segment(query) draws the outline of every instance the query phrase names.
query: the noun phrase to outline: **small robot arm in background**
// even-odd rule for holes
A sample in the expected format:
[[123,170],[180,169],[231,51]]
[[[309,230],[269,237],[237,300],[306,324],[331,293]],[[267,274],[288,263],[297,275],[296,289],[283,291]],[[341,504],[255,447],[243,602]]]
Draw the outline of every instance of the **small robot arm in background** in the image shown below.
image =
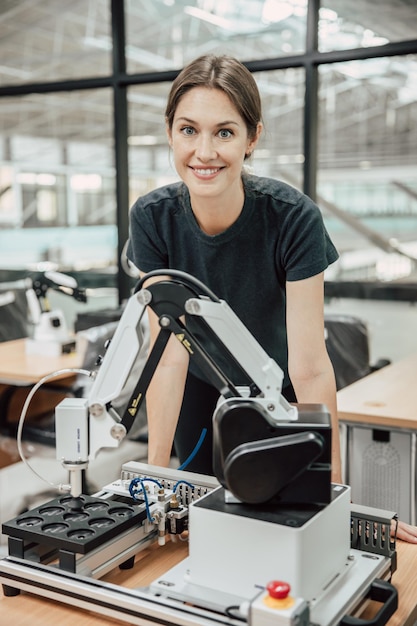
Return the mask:
[[[88,399],[66,398],[56,409],[57,458],[70,470],[72,495],[75,499],[82,493],[78,469],[84,469],[102,447],[117,447],[132,425],[147,388],[171,334],[175,335],[207,378],[218,390],[221,398],[213,417],[214,431],[214,467],[216,476],[232,498],[249,503],[267,502],[276,496],[293,501],[326,503],[330,500],[331,442],[330,418],[324,406],[314,405],[297,408],[281,396],[283,372],[276,362],[270,358],[225,301],[218,299],[206,286],[187,274],[173,270],[157,270],[146,275],[139,281],[136,292],[129,300],[97,373]],[[123,416],[119,416],[111,405],[125,385],[142,344],[140,321],[148,306],[157,314],[161,329]],[[199,334],[209,338],[227,360],[240,370],[248,385],[237,387],[223,371],[221,367],[182,320],[185,315],[191,319]],[[145,280],[157,275],[170,277],[144,287]]]
[[78,287],[76,280],[72,277],[59,272],[47,271],[32,278],[32,286],[26,293],[30,316],[34,327],[32,340],[28,341],[28,351],[32,353],[42,353],[46,354],[68,352],[74,349],[75,343],[71,337],[62,311],[57,309],[51,310],[48,298],[48,291],[51,289],[69,296],[80,302],[86,302],[87,298],[85,290]]

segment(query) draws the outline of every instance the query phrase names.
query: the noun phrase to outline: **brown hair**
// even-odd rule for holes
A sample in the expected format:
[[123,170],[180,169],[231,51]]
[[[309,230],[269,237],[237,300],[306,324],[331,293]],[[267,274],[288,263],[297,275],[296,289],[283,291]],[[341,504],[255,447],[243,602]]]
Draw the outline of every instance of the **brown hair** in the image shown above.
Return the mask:
[[225,55],[221,56],[209,55],[204,55],[189,63],[180,73],[173,82],[168,98],[165,114],[167,125],[171,130],[176,110],[180,100],[188,91],[195,87],[204,87],[222,90],[229,98],[247,125],[248,138],[252,139],[256,136],[258,125],[262,117],[260,96],[257,85],[252,75],[246,67],[235,58]]

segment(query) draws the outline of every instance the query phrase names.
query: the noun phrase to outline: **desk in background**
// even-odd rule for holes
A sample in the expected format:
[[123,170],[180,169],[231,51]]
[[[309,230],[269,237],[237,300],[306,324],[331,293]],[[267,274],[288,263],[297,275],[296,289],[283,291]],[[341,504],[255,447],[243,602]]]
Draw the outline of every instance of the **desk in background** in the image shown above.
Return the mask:
[[391,364],[361,379],[338,392],[338,413],[342,428],[346,429],[345,436],[346,444],[345,481],[352,487],[352,500],[356,503],[397,511],[401,520],[412,524],[416,524],[416,495],[415,491],[416,471],[417,411],[417,354],[412,354],[406,358]]
[[0,343],[0,383],[3,384],[17,386],[29,386],[35,384],[44,376],[58,370],[68,368],[79,368],[82,364],[83,356],[76,352],[65,354],[58,356],[44,356],[36,354],[26,354],[25,339],[19,339]]
[[[83,361],[83,355],[77,352],[55,356],[45,356],[26,353],[25,339],[19,339],[0,343],[0,432],[5,436],[13,432],[13,427],[17,422],[30,389],[45,376],[62,369],[80,368]],[[40,421],[45,416],[52,413],[55,407],[66,395],[66,389],[72,386],[76,378],[76,374],[64,374],[43,385],[35,395],[28,412],[28,421]],[[12,447],[4,446],[0,451],[0,468],[18,460],[17,452],[13,453]]]

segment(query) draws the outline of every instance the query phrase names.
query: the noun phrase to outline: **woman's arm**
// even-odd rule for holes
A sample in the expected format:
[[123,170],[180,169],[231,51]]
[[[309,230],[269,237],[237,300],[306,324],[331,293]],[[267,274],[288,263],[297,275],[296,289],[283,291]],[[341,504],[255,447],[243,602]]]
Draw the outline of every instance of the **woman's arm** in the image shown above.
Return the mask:
[[324,404],[330,412],[332,428],[332,482],[341,483],[341,467],[340,444],[336,397],[336,386],[333,368],[326,349],[324,329],[324,279],[322,273],[304,280],[287,282],[286,286],[287,296],[287,309],[288,361],[289,375],[299,403],[315,403]]
[[[289,359],[289,374],[294,387],[297,398],[300,403],[321,403],[326,405],[330,412],[332,424],[332,480],[337,483],[341,483],[341,466],[339,429],[337,413],[336,390],[333,368],[327,353],[324,336],[324,317],[323,308],[324,288],[323,273],[314,277],[300,281],[287,283],[287,324]],[[397,538],[407,542],[417,544],[417,527],[404,522],[398,521]]]
[[[164,467],[169,465],[174,437],[182,403],[189,360],[188,353],[177,339],[171,335],[160,361],[154,373],[146,394],[146,402],[148,429],[148,463]],[[154,312],[148,308],[150,328],[150,351],[160,330],[158,319]],[[146,285],[159,281],[164,277],[147,280]]]

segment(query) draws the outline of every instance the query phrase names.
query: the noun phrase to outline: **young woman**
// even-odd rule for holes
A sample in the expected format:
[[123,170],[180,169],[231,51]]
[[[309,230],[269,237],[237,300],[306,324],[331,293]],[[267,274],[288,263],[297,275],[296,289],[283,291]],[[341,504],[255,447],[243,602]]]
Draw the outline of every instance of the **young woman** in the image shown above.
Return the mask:
[[[323,271],[338,255],[325,229],[319,209],[309,198],[283,182],[246,173],[243,165],[255,149],[262,131],[260,96],[253,76],[239,61],[227,56],[203,56],[190,63],[173,82],[166,108],[166,128],[180,182],[157,189],[138,199],[131,211],[131,229],[128,255],[142,275],[156,269],[177,269],[193,275],[229,304],[270,356],[275,359],[284,372],[283,395],[290,401],[325,404],[332,416],[332,478],[340,483],[340,458],[334,373],[325,347],[323,312]],[[187,470],[212,474],[212,416],[219,394],[189,361],[187,351],[172,336],[147,393],[149,447],[148,462],[163,466],[168,464],[174,438],[176,451],[181,463],[190,456],[205,427],[208,434]],[[151,345],[160,329],[151,313]]]
[[[156,269],[173,269],[185,271],[203,282],[220,298],[226,300],[270,356],[276,360],[285,373],[283,393],[289,401],[325,404],[332,416],[332,480],[341,482],[339,435],[334,374],[324,342],[323,299],[323,271],[338,257],[325,229],[319,209],[308,197],[282,182],[245,173],[244,163],[255,149],[262,131],[261,101],[255,80],[249,71],[233,57],[202,56],[190,63],[173,82],[166,108],[166,128],[180,182],[156,190],[138,199],[131,211],[131,234],[128,255],[142,275]],[[212,474],[212,437],[211,420],[218,397],[218,391],[210,386],[188,360],[188,354],[176,338],[171,337],[147,393],[149,447],[148,463],[168,466],[174,439],[176,452],[181,463],[193,452],[204,428],[209,432],[187,470]],[[397,537],[417,544],[417,528],[400,521]],[[159,331],[155,316],[150,312],[151,344]]]

